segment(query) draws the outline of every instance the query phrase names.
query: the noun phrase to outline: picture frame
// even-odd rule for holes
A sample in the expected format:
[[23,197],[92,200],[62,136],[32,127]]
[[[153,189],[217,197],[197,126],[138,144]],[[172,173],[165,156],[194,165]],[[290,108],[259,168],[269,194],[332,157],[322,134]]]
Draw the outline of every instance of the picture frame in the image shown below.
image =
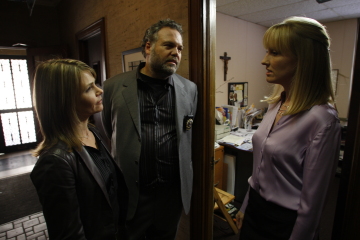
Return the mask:
[[122,68],[123,72],[126,72],[136,70],[137,67],[140,63],[145,61],[145,60],[142,54],[142,48],[140,47],[138,48],[137,48],[129,50],[122,52]]
[[229,82],[228,85],[228,105],[231,105],[240,107],[244,107],[248,106],[248,82]]

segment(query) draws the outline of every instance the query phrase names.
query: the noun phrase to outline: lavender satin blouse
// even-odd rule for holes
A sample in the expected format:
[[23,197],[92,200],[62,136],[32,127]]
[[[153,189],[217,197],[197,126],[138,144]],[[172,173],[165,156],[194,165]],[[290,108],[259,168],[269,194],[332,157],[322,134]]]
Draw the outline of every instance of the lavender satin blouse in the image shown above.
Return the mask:
[[[330,105],[317,105],[308,110],[292,115],[284,115],[275,126],[271,129],[281,102],[277,104],[271,104],[252,140],[253,144],[253,168],[252,175],[249,179],[249,185],[265,199],[289,209],[297,210],[298,216],[290,240],[296,240],[313,239],[318,233],[318,228],[327,193],[331,182],[334,177],[339,155],[341,129],[336,110]],[[248,202],[248,193],[240,210],[244,213]]]

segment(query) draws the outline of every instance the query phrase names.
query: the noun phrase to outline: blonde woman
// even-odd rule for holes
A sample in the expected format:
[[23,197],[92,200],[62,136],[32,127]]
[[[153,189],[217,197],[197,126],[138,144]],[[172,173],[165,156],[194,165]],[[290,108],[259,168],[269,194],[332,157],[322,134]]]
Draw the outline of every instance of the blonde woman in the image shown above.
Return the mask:
[[269,109],[252,139],[254,156],[252,176],[249,180],[249,189],[242,206],[237,216],[237,224],[241,230],[240,239],[274,239],[309,240],[318,238],[320,218],[331,181],[335,175],[339,152],[340,142],[340,126],[336,110],[333,105],[334,99],[330,77],[331,65],[329,50],[330,44],[330,39],[324,26],[315,20],[303,17],[292,17],[269,28],[264,35],[263,42],[266,52],[265,56],[261,63],[266,67],[266,81],[275,85],[273,92],[267,99]]

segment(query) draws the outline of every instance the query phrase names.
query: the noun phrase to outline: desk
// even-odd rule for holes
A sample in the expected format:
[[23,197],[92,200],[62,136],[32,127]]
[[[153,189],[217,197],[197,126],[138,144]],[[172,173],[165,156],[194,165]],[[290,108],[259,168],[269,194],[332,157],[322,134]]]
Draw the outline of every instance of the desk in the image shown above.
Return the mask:
[[220,189],[223,189],[223,171],[224,161],[224,148],[223,146],[219,146],[219,147],[215,149],[214,162],[214,187],[216,187]]
[[224,147],[225,154],[235,155],[236,159],[235,184],[234,194],[235,196],[235,200],[242,203],[246,194],[248,190],[249,185],[248,182],[248,178],[252,175],[253,159],[253,155],[252,151],[244,150],[242,150],[230,144],[222,143],[218,143]]

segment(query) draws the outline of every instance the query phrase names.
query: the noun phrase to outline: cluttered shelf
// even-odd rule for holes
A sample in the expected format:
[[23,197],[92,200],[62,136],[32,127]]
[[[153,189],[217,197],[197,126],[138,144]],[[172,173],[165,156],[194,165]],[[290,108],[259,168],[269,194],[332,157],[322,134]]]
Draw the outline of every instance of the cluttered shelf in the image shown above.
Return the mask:
[[224,106],[216,108],[215,113],[216,117],[215,134],[216,140],[215,145],[215,149],[218,149],[219,145],[222,145],[224,150],[224,172],[223,189],[227,192],[234,195],[237,202],[241,203],[245,196],[248,186],[247,180],[250,176],[252,172],[252,137],[261,121],[266,109],[256,109],[253,105],[246,107],[240,107],[229,105],[224,105]]
[[218,140],[217,141],[218,144],[223,145],[241,150],[248,151],[252,152],[252,137],[256,130],[252,129],[248,130],[249,129],[242,129],[240,128],[235,131],[233,131],[229,132],[229,134],[222,138]]
[[230,129],[233,130],[238,128],[242,128],[250,130],[253,128],[254,124],[261,121],[264,114],[266,113],[267,109],[256,109],[253,103],[252,105],[244,107],[240,107],[229,105],[224,105],[221,107],[216,107],[215,112],[215,117],[216,125],[225,125],[230,126]]
[[262,109],[256,109],[253,105],[250,107],[238,108],[234,106],[226,105],[225,106],[216,108],[216,122],[220,124],[215,125],[215,132],[216,140],[220,145],[224,145],[246,151],[252,151],[252,144],[251,140],[254,133],[261,122],[264,110]]
[[215,129],[215,140],[223,144],[227,144],[234,147],[242,150],[246,150],[251,151],[252,149],[251,139],[254,132],[260,124],[264,114],[265,114],[267,109],[256,109],[253,104],[246,107],[240,107],[229,105],[224,105],[221,107],[216,107],[215,112],[215,118],[216,122]]

